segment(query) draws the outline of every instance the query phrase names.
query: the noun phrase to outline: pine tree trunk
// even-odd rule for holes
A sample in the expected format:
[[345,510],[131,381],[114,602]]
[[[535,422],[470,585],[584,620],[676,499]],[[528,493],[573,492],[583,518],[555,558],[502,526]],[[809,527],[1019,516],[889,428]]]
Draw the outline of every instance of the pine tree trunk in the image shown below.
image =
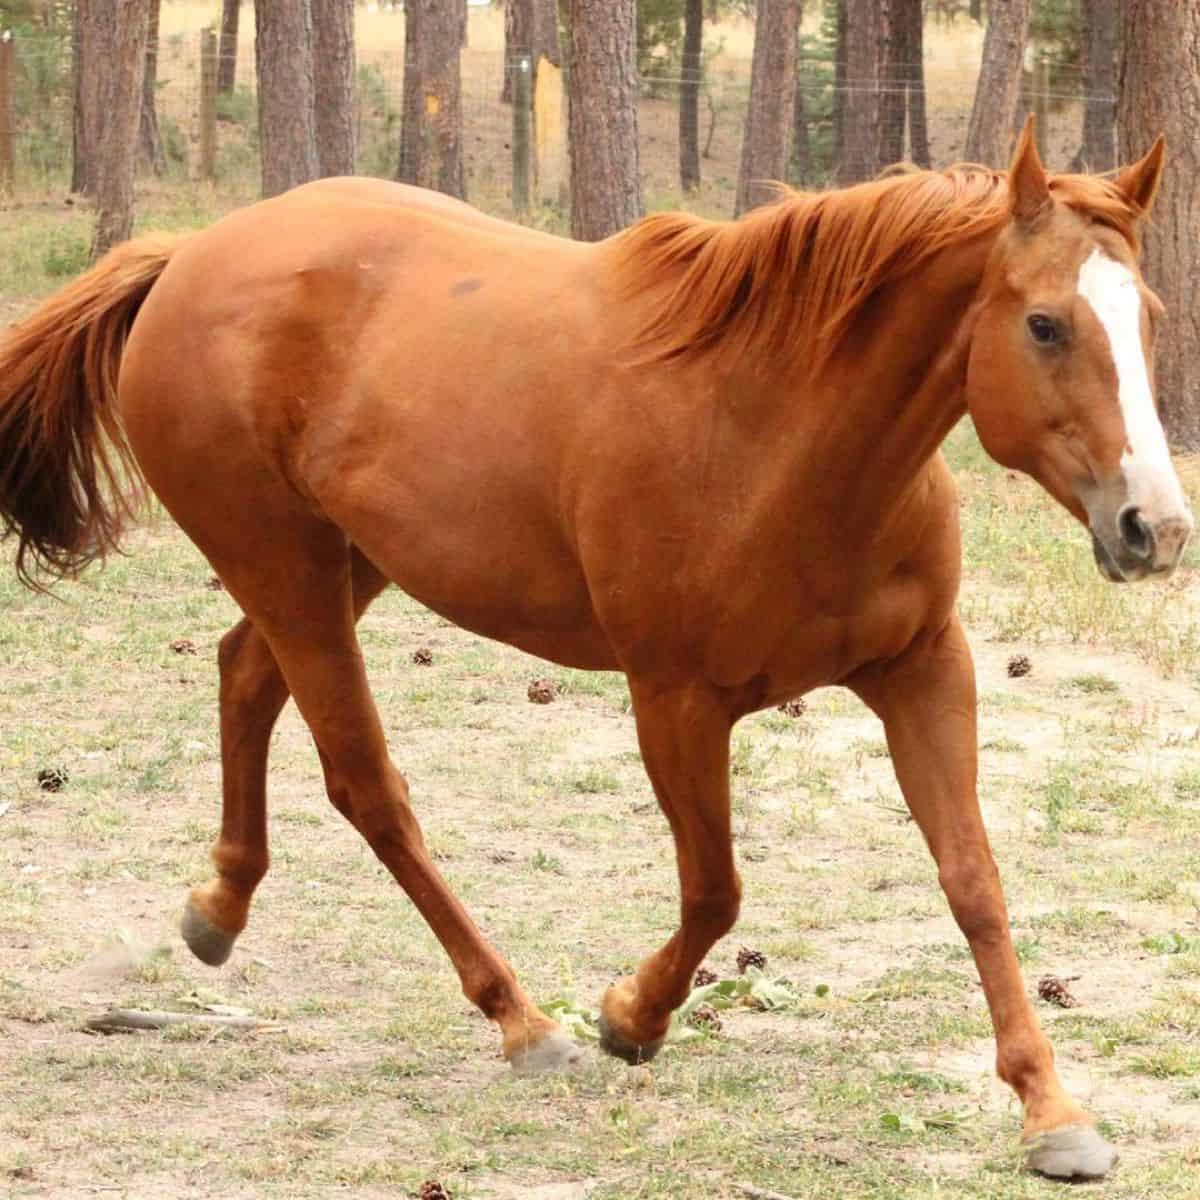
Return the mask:
[[311,0],[313,24],[314,94],[314,122],[318,164],[322,176],[354,175],[356,140],[354,14],[354,0]]
[[1116,73],[1117,36],[1120,19],[1119,0],[1080,0],[1080,50],[1082,82],[1085,97],[1082,142],[1071,169],[1101,174],[1115,166]]
[[158,176],[165,174],[166,162],[157,116],[156,101],[160,0],[149,0],[149,11],[139,139],[141,159]]
[[95,189],[97,220],[92,246],[92,261],[131,236],[133,222],[134,184],[150,0],[91,0],[84,8],[81,30],[82,62],[90,79],[85,85],[85,96],[97,103],[95,130]]
[[679,104],[679,143],[681,188],[685,193],[699,187],[701,180],[699,141],[699,97],[702,69],[703,0],[685,0],[684,15],[684,37],[682,53]]
[[1168,316],[1159,339],[1156,360],[1157,396],[1171,444],[1180,450],[1200,451],[1200,185],[1200,141],[1195,134],[1200,127],[1200,6],[1175,0],[1124,0],[1122,56],[1117,123],[1121,161],[1129,162],[1144,154],[1161,131],[1167,138],[1167,163],[1151,220],[1144,231],[1143,269],[1147,280],[1167,306]]
[[509,66],[516,56],[529,54],[533,73],[532,86],[536,91],[536,70],[541,59],[545,58],[555,66],[561,66],[557,9],[556,0],[505,0],[505,68],[500,99],[505,104],[512,103],[512,81]]
[[839,169],[839,182],[849,184],[872,178],[880,168],[880,154],[886,144],[881,136],[881,119],[883,115],[881,78],[889,60],[892,0],[846,0],[846,55],[847,91],[844,102],[843,130],[844,140]]
[[405,63],[404,102],[399,180],[462,198],[465,194],[462,148],[461,80],[460,66],[463,10],[460,0],[407,0],[405,15]]
[[797,50],[797,65],[792,114],[791,155],[790,181],[804,188],[809,183],[812,170],[810,139],[805,92],[805,82],[802,75],[800,48],[798,43]]
[[931,165],[926,108],[924,65],[924,42],[923,38],[924,10],[922,0],[903,0],[903,12],[907,22],[905,37],[908,60],[907,102],[911,160],[917,165],[928,169]]
[[910,52],[908,41],[910,23],[908,10],[913,0],[890,0],[885,40],[881,48],[879,135],[879,147],[876,171],[888,165],[897,163],[905,159],[905,130]]
[[255,5],[260,138],[263,197],[273,196],[319,176],[314,121],[313,33],[309,0],[273,0]]
[[790,127],[792,122],[795,92],[797,36],[802,9],[801,0],[758,0],[750,94],[743,140],[735,208],[735,216],[769,201],[776,195],[770,184],[784,180],[787,171]]
[[832,132],[831,145],[831,162],[835,176],[842,158],[845,145],[845,130],[847,79],[847,0],[833,0],[836,4],[836,39],[834,63],[834,87],[831,117]]
[[220,32],[217,86],[218,94],[227,95],[232,93],[235,87],[238,50],[239,21],[241,0],[223,0]]
[[77,2],[74,7],[72,33],[73,88],[74,93],[72,126],[73,150],[71,191],[78,194],[95,195],[95,139],[94,122],[97,106],[94,98],[89,95],[89,88],[94,85],[95,79],[84,60],[83,5]]
[[636,70],[636,17],[634,0],[570,0],[569,137],[572,235],[578,239],[592,241],[611,236],[642,216],[638,129],[638,84]]
[[1030,19],[1030,0],[991,0],[981,68],[969,123],[964,158],[998,169],[1007,165],[1017,115],[1024,54]]

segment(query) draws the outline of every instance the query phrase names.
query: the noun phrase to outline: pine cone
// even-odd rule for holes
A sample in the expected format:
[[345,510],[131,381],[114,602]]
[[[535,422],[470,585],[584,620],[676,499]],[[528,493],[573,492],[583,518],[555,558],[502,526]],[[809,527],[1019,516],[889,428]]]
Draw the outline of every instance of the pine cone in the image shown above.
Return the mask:
[[433,656],[431,650],[426,647],[421,647],[412,653],[412,662],[417,665],[424,666],[430,666],[433,662]]
[[527,694],[530,701],[537,704],[549,704],[556,698],[557,692],[555,684],[549,679],[535,679],[529,686]]
[[40,788],[45,791],[55,793],[60,792],[69,780],[69,774],[65,767],[50,767],[38,771],[37,780]]
[[777,706],[779,711],[786,715],[797,719],[805,715],[807,708],[806,701],[802,698],[797,698],[785,702]]
[[743,947],[738,952],[736,961],[739,973],[744,974],[748,968],[753,967],[761,971],[766,969],[767,961],[766,956],[757,950]]
[[419,1194],[419,1200],[452,1200],[451,1193],[439,1182],[432,1180],[426,1180],[421,1186]]
[[170,642],[170,648],[177,654],[195,655],[197,653],[195,644],[189,639],[178,639]]
[[1007,667],[1007,673],[1010,678],[1019,678],[1028,675],[1033,667],[1030,660],[1026,655],[1014,655],[1008,660]]
[[717,1012],[711,1005],[703,1004],[692,1011],[688,1018],[688,1025],[698,1029],[702,1029],[711,1034],[721,1033],[722,1023]]
[[1038,984],[1038,995],[1040,999],[1062,1008],[1070,1008],[1078,1006],[1078,1002],[1069,991],[1066,981],[1058,977],[1048,975],[1040,978]]
[[718,981],[719,976],[713,971],[702,965],[696,972],[693,981],[693,987],[698,988],[710,985]]

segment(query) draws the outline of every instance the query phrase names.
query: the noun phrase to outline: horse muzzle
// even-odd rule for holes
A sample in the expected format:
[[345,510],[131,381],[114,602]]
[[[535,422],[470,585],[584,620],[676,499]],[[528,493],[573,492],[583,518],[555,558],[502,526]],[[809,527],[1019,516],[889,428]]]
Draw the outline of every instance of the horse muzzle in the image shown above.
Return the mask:
[[1101,511],[1089,513],[1095,560],[1102,574],[1111,582],[1130,582],[1155,577],[1167,577],[1174,571],[1182,557],[1194,527],[1194,517],[1186,507],[1153,517],[1134,503],[1126,503],[1114,515],[1104,511],[1104,505],[1097,506]]

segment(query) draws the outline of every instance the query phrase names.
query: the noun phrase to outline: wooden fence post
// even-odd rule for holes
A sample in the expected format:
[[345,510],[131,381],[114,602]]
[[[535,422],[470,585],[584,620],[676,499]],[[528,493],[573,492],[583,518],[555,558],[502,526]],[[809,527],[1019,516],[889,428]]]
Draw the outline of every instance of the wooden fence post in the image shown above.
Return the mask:
[[219,62],[217,34],[213,28],[207,27],[201,33],[201,85],[200,104],[199,173],[201,179],[212,181],[215,177],[216,169],[217,93],[218,67]]
[[12,192],[15,180],[15,144],[13,94],[15,70],[15,43],[11,30],[5,30],[0,33],[0,192]]
[[511,73],[511,86],[513,123],[512,140],[512,200],[514,212],[520,216],[528,213],[530,205],[532,140],[531,135],[532,113],[532,60],[529,54],[518,54],[509,59],[508,68]]

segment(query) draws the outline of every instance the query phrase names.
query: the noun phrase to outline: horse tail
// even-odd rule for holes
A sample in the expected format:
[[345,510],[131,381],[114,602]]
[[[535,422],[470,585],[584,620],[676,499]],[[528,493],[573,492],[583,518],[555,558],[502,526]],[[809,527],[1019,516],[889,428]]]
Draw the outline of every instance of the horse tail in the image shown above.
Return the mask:
[[36,590],[45,590],[38,576],[55,580],[73,576],[94,560],[117,548],[123,528],[144,496],[145,486],[114,409],[120,360],[135,316],[181,239],[155,234],[119,245],[82,276],[40,305],[30,316],[0,336],[0,537],[17,536],[16,570],[23,583]]

